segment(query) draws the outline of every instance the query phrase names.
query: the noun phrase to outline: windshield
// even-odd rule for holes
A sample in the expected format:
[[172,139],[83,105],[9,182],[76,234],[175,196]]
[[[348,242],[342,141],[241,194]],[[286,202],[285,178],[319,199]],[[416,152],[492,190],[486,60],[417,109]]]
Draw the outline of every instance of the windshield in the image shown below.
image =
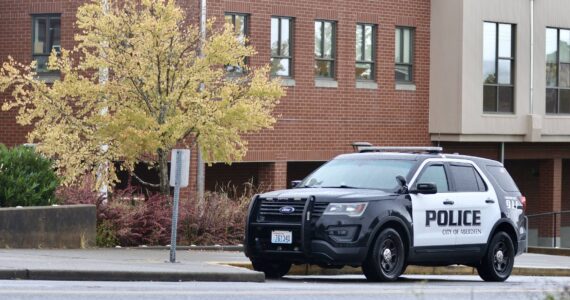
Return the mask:
[[348,188],[379,189],[392,191],[399,187],[396,177],[399,175],[406,177],[414,165],[416,161],[406,160],[386,159],[382,160],[364,159],[337,159],[331,161],[323,166],[303,180],[298,186],[302,188],[311,187],[331,187]]

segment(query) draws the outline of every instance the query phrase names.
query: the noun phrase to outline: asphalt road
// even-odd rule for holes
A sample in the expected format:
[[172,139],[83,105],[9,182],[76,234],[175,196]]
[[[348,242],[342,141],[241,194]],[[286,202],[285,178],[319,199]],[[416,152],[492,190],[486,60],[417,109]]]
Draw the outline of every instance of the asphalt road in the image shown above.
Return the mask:
[[498,299],[534,300],[539,299],[570,299],[570,277],[535,277],[513,276],[505,283],[484,283],[476,276],[407,276],[394,283],[367,283],[363,276],[349,276],[290,276],[280,280],[272,280],[262,283],[170,282],[89,282],[67,281],[28,281],[22,280],[0,281],[0,299],[155,299],[257,299],[261,300],[272,299],[396,299]]

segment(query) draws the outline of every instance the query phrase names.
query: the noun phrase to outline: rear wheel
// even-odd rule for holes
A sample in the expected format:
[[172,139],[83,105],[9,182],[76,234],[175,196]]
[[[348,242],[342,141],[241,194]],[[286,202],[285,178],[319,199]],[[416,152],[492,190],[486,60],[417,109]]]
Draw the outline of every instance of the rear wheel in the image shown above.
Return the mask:
[[255,271],[263,272],[267,278],[274,279],[280,278],[287,274],[290,269],[292,264],[289,262],[280,261],[272,260],[256,259],[252,259],[252,266]]
[[505,281],[511,274],[514,264],[515,253],[513,243],[510,237],[507,233],[501,231],[495,234],[492,239],[486,254],[481,263],[477,268],[479,275],[483,280],[499,282]]
[[405,251],[403,242],[398,232],[391,228],[389,228],[382,231],[378,236],[374,244],[372,251],[368,256],[362,267],[363,272],[367,279],[371,281],[395,281],[403,272],[405,268]]

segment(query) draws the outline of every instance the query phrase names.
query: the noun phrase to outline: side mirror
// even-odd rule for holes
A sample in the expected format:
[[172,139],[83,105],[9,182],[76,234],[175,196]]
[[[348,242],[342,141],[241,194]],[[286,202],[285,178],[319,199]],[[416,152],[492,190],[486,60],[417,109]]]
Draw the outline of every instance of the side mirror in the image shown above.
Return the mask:
[[396,179],[400,187],[400,188],[399,192],[403,194],[404,194],[408,193],[408,189],[406,180],[403,176],[399,175],[395,177],[397,178]]
[[294,188],[298,186],[302,181],[303,180],[294,180],[292,181],[291,182],[291,187]]
[[432,183],[418,183],[415,190],[411,190],[410,193],[417,194],[436,194],[437,192],[437,188],[436,184]]

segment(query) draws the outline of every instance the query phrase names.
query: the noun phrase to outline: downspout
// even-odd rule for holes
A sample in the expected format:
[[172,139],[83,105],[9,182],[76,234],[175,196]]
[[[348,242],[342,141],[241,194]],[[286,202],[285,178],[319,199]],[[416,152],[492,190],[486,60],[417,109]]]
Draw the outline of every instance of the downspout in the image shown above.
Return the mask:
[[529,114],[532,115],[534,114],[533,91],[534,93],[534,0],[530,0],[530,86],[529,109]]

